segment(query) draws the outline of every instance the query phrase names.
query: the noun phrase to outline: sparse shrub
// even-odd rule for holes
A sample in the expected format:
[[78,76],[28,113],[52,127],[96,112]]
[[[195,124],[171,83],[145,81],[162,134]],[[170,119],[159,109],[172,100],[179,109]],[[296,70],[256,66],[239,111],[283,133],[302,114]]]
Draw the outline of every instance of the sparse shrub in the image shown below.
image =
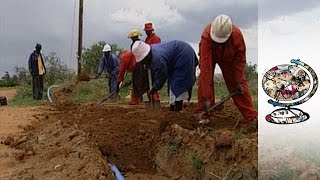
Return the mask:
[[51,52],[49,55],[45,56],[44,57],[46,69],[46,74],[44,77],[44,86],[47,87],[52,86],[50,85],[65,83],[70,81],[74,76],[74,72],[66,66],[56,54],[55,52]]
[[189,161],[189,162],[193,169],[199,172],[204,170],[204,164],[202,160],[201,161],[200,157],[195,154],[193,155],[192,155]]
[[172,138],[168,143],[166,150],[167,155],[172,156],[170,155],[176,154],[179,150],[181,146],[181,139],[180,139],[176,137],[174,138]]
[[257,81],[258,77],[258,75],[256,69],[257,65],[255,64],[253,64],[250,62],[246,64],[245,73],[246,79],[249,81],[253,80]]
[[27,84],[21,84],[17,89],[17,95],[16,93],[15,99],[26,99],[30,97],[32,97],[32,91],[31,87],[32,89],[31,85]]
[[221,133],[220,130],[209,127],[208,129],[207,127],[208,131],[207,134],[211,137],[215,137]]
[[35,105],[39,105],[45,102],[46,102],[46,95],[44,91],[44,99],[40,101],[38,100],[33,100],[32,95],[32,88],[30,84],[22,83],[24,84],[20,84],[20,86],[18,86],[16,95],[15,96],[12,100],[10,100],[8,104],[11,106],[26,106]]
[[236,135],[236,139],[241,139],[245,136],[241,133],[237,132]]

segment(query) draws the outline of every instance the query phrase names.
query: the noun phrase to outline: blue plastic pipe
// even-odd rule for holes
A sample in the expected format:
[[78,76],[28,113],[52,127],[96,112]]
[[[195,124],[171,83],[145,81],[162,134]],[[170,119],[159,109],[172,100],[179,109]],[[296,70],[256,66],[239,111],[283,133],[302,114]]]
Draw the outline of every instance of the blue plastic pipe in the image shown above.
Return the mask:
[[117,179],[118,180],[125,180],[125,179],[122,175],[118,168],[117,168],[115,164],[109,164],[110,167],[113,172],[114,172]]
[[51,88],[55,88],[59,86],[57,85],[53,85],[49,87],[47,91],[47,96],[49,100],[50,103],[52,103],[52,98],[51,100],[50,92]]

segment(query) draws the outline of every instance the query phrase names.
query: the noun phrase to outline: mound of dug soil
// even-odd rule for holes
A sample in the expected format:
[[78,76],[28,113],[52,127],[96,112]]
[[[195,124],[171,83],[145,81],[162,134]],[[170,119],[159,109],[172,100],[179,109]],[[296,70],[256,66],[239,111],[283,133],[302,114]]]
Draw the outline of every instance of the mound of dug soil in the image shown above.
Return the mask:
[[75,88],[74,86],[69,86],[65,87],[58,87],[58,88],[53,90],[52,97],[53,102],[58,102],[67,103],[65,102],[70,101],[70,96],[73,92]]
[[[63,121],[69,124],[74,124],[81,130],[87,133],[90,140],[98,144],[99,149],[108,161],[116,164],[124,174],[140,173],[147,174],[154,174],[161,173],[170,178],[182,176],[186,178],[209,177],[211,173],[217,174],[221,176],[225,175],[232,168],[232,173],[245,173],[255,176],[257,168],[257,133],[245,127],[248,125],[240,125],[233,131],[234,126],[241,117],[231,102],[227,102],[224,109],[216,113],[210,123],[206,125],[199,124],[197,119],[190,113],[176,113],[170,112],[164,109],[158,113],[146,113],[142,106],[101,105],[95,104],[83,105],[69,104],[65,106],[61,104],[57,108],[62,112],[55,114],[55,118]],[[171,145],[169,144],[178,137],[178,145]],[[189,112],[193,104],[187,107]],[[198,171],[203,168],[207,169],[204,171]],[[168,156],[168,151],[172,155]]]
[[235,133],[227,130],[218,132],[214,135],[203,134],[202,130],[189,131],[178,125],[173,125],[170,131],[165,132],[157,146],[156,163],[161,170],[166,174],[170,175],[170,177],[186,179],[217,179],[213,177],[220,177],[221,179],[225,177],[231,177],[235,180],[237,176],[247,176],[251,178],[257,178],[257,138],[252,138],[244,137],[240,139],[236,137]]

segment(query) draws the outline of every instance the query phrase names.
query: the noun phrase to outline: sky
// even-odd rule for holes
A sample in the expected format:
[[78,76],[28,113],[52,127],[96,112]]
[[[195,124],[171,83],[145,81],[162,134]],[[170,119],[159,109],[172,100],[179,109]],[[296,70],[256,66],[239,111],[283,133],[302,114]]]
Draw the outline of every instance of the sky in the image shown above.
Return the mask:
[[[279,143],[277,141],[288,146],[298,146],[302,148],[310,149],[310,146],[301,146],[301,143],[308,144],[320,144],[320,133],[319,129],[320,125],[319,103],[320,94],[318,89],[314,96],[302,105],[293,107],[298,108],[310,115],[310,119],[303,123],[288,125],[282,125],[272,124],[265,121],[265,116],[278,108],[266,103],[271,98],[263,92],[261,82],[263,76],[265,72],[276,65],[289,64],[291,59],[299,59],[303,62],[311,66],[315,71],[319,80],[320,72],[319,74],[320,65],[319,61],[320,57],[319,51],[320,33],[320,2],[316,1],[294,1],[298,4],[292,4],[292,13],[287,6],[271,8],[267,6],[263,6],[259,2],[258,45],[258,52],[259,92],[259,149],[266,149],[265,142]],[[269,19],[267,15],[270,12],[275,13]],[[266,156],[273,154],[268,152],[268,154],[259,154]],[[280,5],[284,2],[279,1]]]
[[[129,48],[130,42],[127,35],[131,28],[138,28],[142,31],[144,23],[148,21],[153,22],[156,33],[161,37],[162,41],[176,40],[182,40],[190,43],[198,52],[198,44],[204,27],[212,21],[217,14],[224,13],[230,15],[233,22],[242,29],[247,46],[247,60],[257,64],[257,38],[258,4],[256,0],[235,0],[226,1],[226,2],[215,0],[159,0],[155,1],[145,0],[119,0],[115,1],[97,0],[84,1],[84,16],[83,41],[85,48],[96,42],[101,40],[111,43],[116,43],[125,48]],[[6,71],[12,71],[14,66],[27,66],[27,61],[30,54],[34,49],[35,43],[41,43],[43,47],[43,54],[55,51],[66,65],[76,68],[77,31],[78,27],[78,6],[79,0],[60,0],[59,2],[50,0],[35,0],[31,1],[13,0],[1,0],[0,13],[0,76]],[[142,39],[146,38],[144,32]]]
[[[291,0],[283,0],[279,1],[273,0],[230,0],[226,1],[210,0],[159,0],[155,1],[145,0],[119,0],[115,1],[97,0],[84,1],[84,47],[88,47],[95,42],[102,40],[111,43],[116,43],[125,48],[129,48],[130,42],[126,35],[130,29],[135,27],[142,30],[145,22],[152,21],[156,31],[163,41],[167,41],[176,39],[185,41],[189,43],[198,51],[198,44],[204,27],[212,21],[217,14],[224,13],[230,15],[233,22],[239,26],[243,32],[247,47],[247,61],[258,64],[258,17],[260,25],[269,23],[278,18],[314,9],[318,5],[318,0],[311,0],[297,1],[293,4]],[[43,46],[43,53],[56,52],[63,62],[72,68],[76,68],[76,61],[78,13],[78,6],[79,0],[60,0],[59,2],[50,0],[35,0],[31,1],[13,0],[1,0],[0,13],[0,76],[6,71],[13,71],[14,66],[27,66],[27,61],[30,54],[34,49],[35,43],[41,43]]]

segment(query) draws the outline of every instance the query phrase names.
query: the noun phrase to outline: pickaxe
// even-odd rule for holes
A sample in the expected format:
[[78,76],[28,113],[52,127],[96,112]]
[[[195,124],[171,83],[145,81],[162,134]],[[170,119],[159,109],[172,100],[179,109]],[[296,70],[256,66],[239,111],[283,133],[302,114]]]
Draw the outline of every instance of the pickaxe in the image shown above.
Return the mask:
[[208,108],[204,111],[198,114],[197,116],[200,120],[201,118],[204,114],[208,114],[215,109],[221,105],[226,101],[233,97],[233,96],[243,94],[245,93],[243,91],[240,85],[240,88],[231,93],[226,97],[225,97],[218,102],[212,106]]

